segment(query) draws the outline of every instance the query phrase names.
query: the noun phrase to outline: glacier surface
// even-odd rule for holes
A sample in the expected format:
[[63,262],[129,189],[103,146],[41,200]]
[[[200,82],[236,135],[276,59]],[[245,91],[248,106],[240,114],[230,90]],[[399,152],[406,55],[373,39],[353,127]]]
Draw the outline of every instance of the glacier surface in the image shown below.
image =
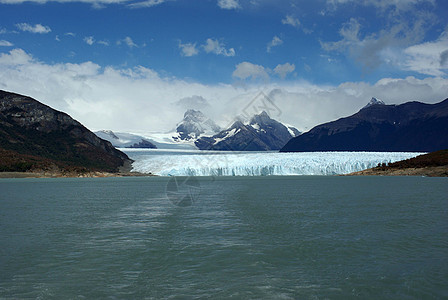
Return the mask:
[[382,152],[318,152],[290,153],[266,152],[262,153],[244,152],[235,153],[223,152],[206,152],[202,151],[168,152],[150,150],[130,151],[126,148],[125,152],[134,160],[133,171],[156,174],[162,176],[256,176],[279,175],[329,175],[346,174],[374,167],[381,163],[389,163],[414,157],[422,153]]

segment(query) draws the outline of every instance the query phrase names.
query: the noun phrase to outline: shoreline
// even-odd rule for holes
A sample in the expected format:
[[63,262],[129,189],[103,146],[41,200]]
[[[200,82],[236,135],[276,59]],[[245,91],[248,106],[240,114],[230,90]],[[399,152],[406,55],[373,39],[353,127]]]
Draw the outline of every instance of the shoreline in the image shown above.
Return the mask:
[[24,172],[0,172],[0,178],[92,178],[115,177],[143,177],[156,176],[155,174],[149,173],[132,172],[132,160],[126,160],[122,166],[118,170],[118,172],[94,171],[86,171],[66,170],[55,167],[51,169],[45,170],[37,169]]
[[410,168],[404,168],[396,169],[398,168],[382,169],[377,167],[347,174],[340,176],[413,176],[436,177],[448,177],[448,166],[440,166],[436,167],[432,167]]
[[0,172],[0,179],[11,178],[95,178],[118,177],[146,177],[155,176],[157,175],[135,172],[123,172],[113,173],[107,172],[93,171],[91,172],[79,173],[69,172],[65,173],[55,172]]

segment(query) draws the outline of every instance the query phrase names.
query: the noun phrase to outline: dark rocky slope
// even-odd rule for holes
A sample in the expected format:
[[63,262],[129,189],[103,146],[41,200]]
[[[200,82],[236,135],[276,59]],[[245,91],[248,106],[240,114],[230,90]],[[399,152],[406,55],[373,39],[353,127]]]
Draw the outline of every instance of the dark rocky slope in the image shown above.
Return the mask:
[[418,102],[410,102],[399,105],[392,105],[376,104],[367,106],[354,115],[314,127],[310,131],[290,140],[281,150],[281,152],[316,151],[396,151],[429,152],[448,148],[448,99],[436,104],[426,104]]
[[113,172],[117,171],[119,167],[129,160],[127,155],[116,149],[108,142],[101,139],[67,114],[55,110],[29,97],[0,90],[0,171],[24,171],[36,168],[58,167],[63,168],[80,168],[88,170],[93,170]]

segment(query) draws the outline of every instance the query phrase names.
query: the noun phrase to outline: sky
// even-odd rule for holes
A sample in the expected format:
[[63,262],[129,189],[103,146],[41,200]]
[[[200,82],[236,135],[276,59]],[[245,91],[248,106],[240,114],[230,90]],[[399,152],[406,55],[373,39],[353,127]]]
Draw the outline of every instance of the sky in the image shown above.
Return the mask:
[[188,108],[199,109],[224,127],[237,117],[246,114],[250,105],[255,111],[269,104],[274,118],[305,131],[319,124],[355,113],[375,96],[388,104],[399,104],[409,101],[435,103],[448,98],[448,2],[443,0],[142,0],[0,0],[0,89],[27,95],[70,115],[92,130],[106,129],[139,133],[171,131]]

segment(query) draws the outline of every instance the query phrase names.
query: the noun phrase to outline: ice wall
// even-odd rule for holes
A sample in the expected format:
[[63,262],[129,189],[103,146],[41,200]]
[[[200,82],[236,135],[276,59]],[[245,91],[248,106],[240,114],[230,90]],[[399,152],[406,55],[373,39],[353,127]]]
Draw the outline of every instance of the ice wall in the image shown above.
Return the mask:
[[317,152],[295,153],[210,153],[199,152],[194,154],[180,155],[176,154],[144,155],[138,156],[133,164],[133,170],[145,173],[151,173],[162,176],[256,176],[279,175],[327,175],[346,174],[377,166],[380,163],[388,163],[410,158],[417,156],[421,153],[351,152]]

